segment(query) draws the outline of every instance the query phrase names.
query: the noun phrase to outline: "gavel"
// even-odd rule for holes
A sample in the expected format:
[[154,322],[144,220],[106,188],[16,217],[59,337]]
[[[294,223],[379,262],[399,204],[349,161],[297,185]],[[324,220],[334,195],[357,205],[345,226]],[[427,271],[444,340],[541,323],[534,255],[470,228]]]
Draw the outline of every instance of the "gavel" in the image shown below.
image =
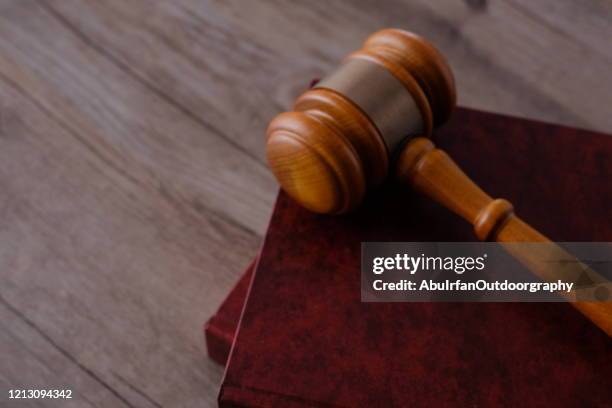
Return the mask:
[[[391,173],[416,190],[443,205],[472,224],[477,238],[484,241],[549,243],[546,254],[557,259],[575,259],[561,248],[516,216],[511,203],[503,199],[493,199],[479,188],[452,160],[445,152],[435,147],[429,138],[433,129],[449,118],[456,104],[456,89],[452,71],[442,54],[427,41],[418,35],[398,29],[385,29],[371,35],[360,50],[348,55],[337,70],[297,98],[292,112],[281,113],[272,120],[267,130],[267,158],[271,169],[284,191],[296,201],[313,212],[331,214],[345,213],[359,205],[367,192],[377,186]],[[612,302],[575,301],[571,304],[612,337]],[[508,245],[506,249],[536,275],[545,280],[554,280],[557,271],[539,261],[542,256],[520,245]],[[582,265],[594,278],[599,275]]]

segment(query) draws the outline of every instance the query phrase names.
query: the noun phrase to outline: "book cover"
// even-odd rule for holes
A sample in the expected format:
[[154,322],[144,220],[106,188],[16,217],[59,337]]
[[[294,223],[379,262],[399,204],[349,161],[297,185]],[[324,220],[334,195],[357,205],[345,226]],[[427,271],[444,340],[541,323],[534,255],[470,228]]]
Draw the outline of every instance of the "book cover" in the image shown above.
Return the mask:
[[[605,406],[611,399],[612,343],[606,334],[565,303],[361,303],[360,298],[360,245],[362,241],[475,241],[471,226],[445,209],[391,181],[372,194],[357,212],[344,216],[317,215],[304,210],[281,192],[260,256],[219,395],[220,406],[522,406],[528,400],[530,406]],[[612,138],[606,135],[460,108],[450,122],[436,133],[434,140],[490,195],[510,200],[520,216],[555,241],[612,241]]]
[[203,329],[206,349],[209,357],[218,364],[225,365],[233,342],[239,321],[240,316],[248,291],[257,257],[248,266],[239,280],[219,307],[217,311],[204,325]]

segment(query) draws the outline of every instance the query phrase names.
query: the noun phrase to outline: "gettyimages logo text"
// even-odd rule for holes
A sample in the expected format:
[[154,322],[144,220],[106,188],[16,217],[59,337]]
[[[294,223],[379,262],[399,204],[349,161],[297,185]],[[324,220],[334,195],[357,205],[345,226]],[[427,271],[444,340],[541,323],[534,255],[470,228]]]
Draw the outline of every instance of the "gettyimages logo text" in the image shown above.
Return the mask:
[[407,272],[413,275],[419,271],[452,271],[459,275],[465,272],[474,270],[481,271],[485,269],[485,261],[487,257],[486,253],[479,257],[465,256],[450,257],[434,256],[425,256],[423,253],[418,256],[411,256],[405,253],[400,255],[399,253],[392,257],[376,257],[373,259],[372,270],[373,274],[379,275],[390,270],[402,271]]

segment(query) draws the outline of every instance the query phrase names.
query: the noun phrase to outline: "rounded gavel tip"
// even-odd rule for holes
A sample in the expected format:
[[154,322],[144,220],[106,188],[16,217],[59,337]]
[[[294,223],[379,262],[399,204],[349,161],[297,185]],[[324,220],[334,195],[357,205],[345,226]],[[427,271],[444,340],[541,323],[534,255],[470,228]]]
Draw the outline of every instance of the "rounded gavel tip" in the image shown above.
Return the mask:
[[267,157],[270,166],[285,192],[302,205],[313,212],[331,214],[343,213],[351,210],[361,202],[365,193],[365,177],[362,164],[353,146],[332,127],[326,126],[319,120],[302,112],[288,112],[278,115],[270,124],[268,130]]
[[350,211],[360,204],[367,190],[382,182],[389,172],[389,161],[404,135],[429,134],[434,123],[440,123],[447,119],[455,103],[454,81],[450,69],[438,51],[422,38],[406,31],[389,29],[377,32],[367,39],[362,49],[348,56],[343,65],[332,75],[299,97],[292,112],[280,114],[270,124],[267,131],[267,156],[270,167],[285,192],[306,208],[314,212],[334,214]]
[[435,126],[445,123],[450,116],[456,104],[456,90],[454,77],[451,69],[443,55],[426,39],[414,33],[399,29],[383,29],[369,36],[362,49],[371,51],[397,64],[410,73],[416,80],[428,99],[432,112]]

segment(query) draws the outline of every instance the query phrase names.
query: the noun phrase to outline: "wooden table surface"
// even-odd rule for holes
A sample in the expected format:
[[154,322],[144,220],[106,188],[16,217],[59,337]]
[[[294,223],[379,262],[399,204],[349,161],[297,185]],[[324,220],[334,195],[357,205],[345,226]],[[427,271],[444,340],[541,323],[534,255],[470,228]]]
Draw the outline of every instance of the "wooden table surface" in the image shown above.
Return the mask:
[[[264,160],[264,129],[272,116],[288,106],[312,78],[330,71],[344,54],[357,48],[368,34],[387,25],[409,29],[428,37],[445,53],[454,70],[462,105],[612,132],[612,4],[608,1],[538,0],[394,1],[370,2],[330,1],[168,1],[0,0],[0,375],[2,407],[8,401],[8,388],[71,388],[74,398],[56,406],[93,407],[213,407],[223,370],[205,357],[201,325],[214,311],[257,250],[265,230],[277,188]],[[50,406],[48,401],[20,400],[8,406]]]

